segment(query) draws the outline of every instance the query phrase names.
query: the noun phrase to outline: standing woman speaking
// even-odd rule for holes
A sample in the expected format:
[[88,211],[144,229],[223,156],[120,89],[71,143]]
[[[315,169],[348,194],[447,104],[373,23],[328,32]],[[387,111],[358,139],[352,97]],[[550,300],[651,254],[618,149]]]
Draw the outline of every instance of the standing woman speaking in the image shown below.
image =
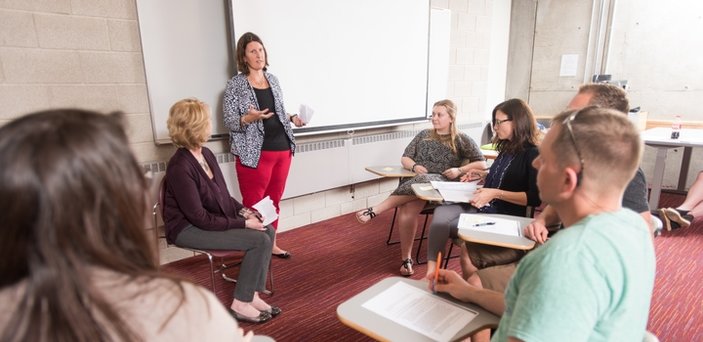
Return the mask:
[[[268,63],[266,50],[261,39],[255,33],[247,32],[240,37],[236,49],[236,60],[239,73],[227,82],[224,98],[224,122],[230,131],[231,152],[236,158],[236,172],[244,206],[251,207],[265,197],[269,196],[277,210],[284,190],[295,146],[291,123],[300,128],[305,124],[297,115],[288,115],[284,108],[282,91],[277,78],[273,75],[267,72]],[[280,248],[274,239],[272,255],[282,258],[290,258],[290,253]],[[278,219],[272,225],[277,229]]]

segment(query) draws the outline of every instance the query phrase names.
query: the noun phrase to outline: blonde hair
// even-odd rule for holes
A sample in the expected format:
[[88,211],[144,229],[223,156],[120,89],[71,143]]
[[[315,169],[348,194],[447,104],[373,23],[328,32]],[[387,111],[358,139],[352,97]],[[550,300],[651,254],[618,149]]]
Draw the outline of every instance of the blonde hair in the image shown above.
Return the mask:
[[170,109],[167,124],[169,135],[173,143],[177,146],[192,149],[202,146],[209,138],[210,124],[210,110],[207,104],[195,98],[188,98],[176,102]]
[[[452,121],[451,121],[449,130],[450,132],[449,136],[450,138],[448,142],[445,142],[454,154],[458,153],[457,152],[456,142],[455,142],[457,134],[456,121],[456,114],[457,110],[456,106],[452,101],[448,99],[444,99],[436,102],[433,104],[433,108],[436,107],[441,106],[445,108]],[[430,139],[439,141],[443,141],[440,135],[433,129],[430,136]]]

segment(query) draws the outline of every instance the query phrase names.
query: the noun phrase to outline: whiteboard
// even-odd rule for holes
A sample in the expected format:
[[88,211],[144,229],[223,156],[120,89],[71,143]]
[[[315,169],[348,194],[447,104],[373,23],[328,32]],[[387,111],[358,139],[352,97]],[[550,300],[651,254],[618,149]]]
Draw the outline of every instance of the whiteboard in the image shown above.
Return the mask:
[[446,96],[435,95],[428,99],[430,20],[430,0],[363,0],[353,1],[325,0],[204,0],[136,0],[154,137],[157,143],[170,143],[166,123],[170,106],[181,98],[196,97],[208,103],[212,107],[213,139],[228,137],[228,131],[223,123],[222,98],[226,82],[235,74],[234,49],[236,38],[249,30],[262,38],[268,52],[270,72],[278,77],[283,91],[285,110],[290,113],[298,112],[300,104],[307,104],[315,110],[314,119],[304,128],[295,130],[296,135],[310,134],[366,127],[385,126],[425,120],[431,103]]
[[316,113],[308,126],[295,132],[322,131],[403,121],[425,119],[427,114],[428,55],[430,6],[428,0],[357,0],[353,1],[325,0],[232,0],[232,15],[235,40],[246,32],[253,32],[261,38],[268,53],[269,72],[277,76],[282,86],[286,112],[296,113],[302,103],[312,107]]
[[189,97],[196,97],[210,105],[213,117],[212,121],[214,134],[228,132],[223,123],[222,102],[225,84],[234,70],[229,34],[228,12],[225,0],[208,0],[204,1],[190,0],[137,0],[137,9],[154,138],[156,143],[171,143],[166,125],[169,108],[178,100]]

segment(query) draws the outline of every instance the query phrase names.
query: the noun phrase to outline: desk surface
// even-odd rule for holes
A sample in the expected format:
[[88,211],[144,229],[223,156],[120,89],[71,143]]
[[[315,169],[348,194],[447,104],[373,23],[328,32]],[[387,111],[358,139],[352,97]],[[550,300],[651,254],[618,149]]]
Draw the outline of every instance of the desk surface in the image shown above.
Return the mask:
[[496,159],[498,152],[494,150],[489,150],[481,149],[481,152],[486,159]]
[[[532,249],[536,242],[523,236],[510,236],[501,234],[497,234],[480,231],[475,231],[459,230],[458,234],[461,239],[468,242],[484,244],[515,249],[526,250]],[[518,222],[521,233],[524,227],[528,225],[532,220],[532,218],[498,214],[479,214],[486,216],[512,220]]]
[[430,183],[415,183],[410,185],[416,196],[420,199],[428,201],[441,202],[445,201],[440,194],[436,189],[434,189]]
[[[393,321],[379,315],[363,307],[364,303],[398,282],[404,282],[413,286],[427,291],[427,285],[425,281],[409,279],[400,277],[391,277],[382,280],[369,288],[340,304],[337,308],[337,315],[341,322],[348,326],[377,340],[384,341],[432,341],[429,337],[407,328]],[[471,322],[457,333],[452,340],[460,340],[482,329],[497,327],[500,318],[478,306],[473,304],[461,302],[445,294],[437,294],[442,297],[479,313]]]
[[[469,234],[461,234],[465,231],[459,231],[459,237],[468,242],[478,243],[516,249],[526,250],[533,249],[535,242],[522,236],[520,237],[510,236],[476,231]],[[429,201],[440,202],[444,202],[441,194],[428,183],[415,183],[410,186],[418,198]],[[532,218],[498,214],[480,214],[499,218],[510,219],[518,222],[521,230],[531,222]]]
[[674,147],[683,146],[699,147],[703,146],[703,129],[689,129],[685,128],[681,129],[679,139],[671,139],[671,129],[663,127],[656,127],[641,132],[641,137],[645,144],[655,146],[670,146]]
[[415,173],[403,168],[402,166],[396,165],[391,166],[387,165],[380,166],[370,166],[365,168],[365,170],[378,175],[385,177],[411,177],[415,176]]

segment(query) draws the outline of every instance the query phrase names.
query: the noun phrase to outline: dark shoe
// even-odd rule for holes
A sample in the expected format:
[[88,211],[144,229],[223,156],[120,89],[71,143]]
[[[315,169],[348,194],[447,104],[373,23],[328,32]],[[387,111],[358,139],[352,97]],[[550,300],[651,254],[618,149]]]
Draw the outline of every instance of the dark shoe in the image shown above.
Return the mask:
[[263,311],[267,313],[268,313],[273,317],[275,317],[281,313],[282,311],[279,307],[273,306],[271,306],[271,309],[267,311]]
[[412,269],[413,262],[414,261],[410,258],[403,260],[402,265],[401,263],[400,274],[403,276],[410,276],[414,274],[413,267]]
[[[251,317],[240,314],[230,308],[228,308],[228,309],[230,313],[237,321],[241,321],[255,323],[262,323],[268,321],[272,318],[272,314],[266,311],[261,311],[259,315],[256,317]],[[280,308],[279,311],[280,313]]]
[[[365,210],[356,213],[356,218],[361,224],[365,224],[369,222],[369,221],[377,216],[376,214],[371,207],[370,207]],[[368,216],[368,219],[364,219],[365,216]]]
[[287,259],[291,257],[291,254],[287,251],[282,252],[284,253],[277,253],[279,254],[273,253],[271,254],[274,256],[283,259]]
[[679,228],[673,226],[673,223],[676,223],[679,227],[684,228],[689,227],[693,216],[689,215],[682,215],[682,213],[677,210],[673,208],[666,208],[661,210],[672,223],[672,228]]

